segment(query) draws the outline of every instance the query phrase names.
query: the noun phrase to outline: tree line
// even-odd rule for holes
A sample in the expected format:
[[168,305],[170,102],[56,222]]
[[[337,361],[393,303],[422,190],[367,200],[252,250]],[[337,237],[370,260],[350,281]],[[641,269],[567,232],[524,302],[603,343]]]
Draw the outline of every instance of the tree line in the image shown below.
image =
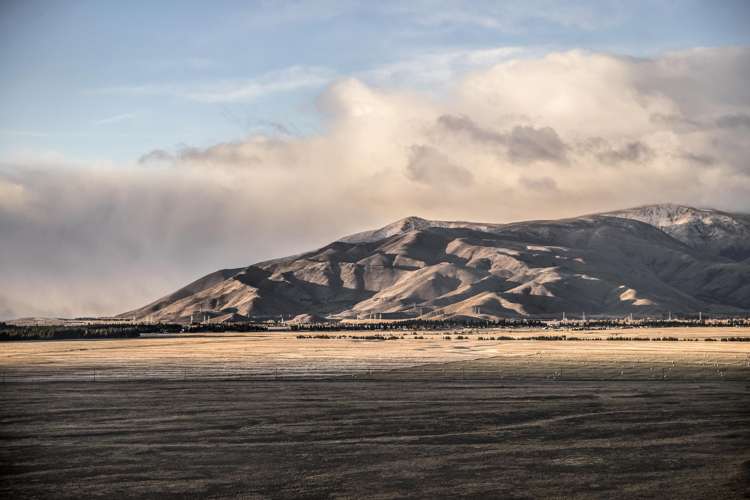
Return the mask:
[[267,326],[249,323],[236,323],[200,324],[186,325],[175,323],[167,323],[149,324],[145,323],[127,324],[118,323],[108,324],[64,325],[16,325],[0,322],[0,340],[51,340],[84,339],[131,338],[136,338],[144,334],[168,334],[213,332],[217,333],[226,332],[248,332],[267,331]]

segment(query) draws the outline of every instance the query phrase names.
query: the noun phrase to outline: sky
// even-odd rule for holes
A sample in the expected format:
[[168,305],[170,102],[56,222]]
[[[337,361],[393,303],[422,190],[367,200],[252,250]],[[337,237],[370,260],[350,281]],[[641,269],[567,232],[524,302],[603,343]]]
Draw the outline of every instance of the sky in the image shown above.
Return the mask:
[[344,235],[413,215],[442,219],[498,222],[563,217],[652,203],[669,202],[750,212],[750,29],[750,1],[464,1],[365,2],[343,1],[275,2],[0,1],[0,318],[116,314],[149,302],[209,272],[312,249]]

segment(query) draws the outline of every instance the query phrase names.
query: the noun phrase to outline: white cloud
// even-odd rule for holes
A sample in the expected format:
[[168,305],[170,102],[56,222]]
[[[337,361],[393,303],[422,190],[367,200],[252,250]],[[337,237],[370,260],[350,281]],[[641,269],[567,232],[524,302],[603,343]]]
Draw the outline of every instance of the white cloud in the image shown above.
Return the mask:
[[0,135],[12,136],[21,137],[35,137],[39,138],[44,137],[48,137],[49,135],[48,133],[33,131],[26,130],[6,129],[0,129]]
[[293,66],[284,69],[263,74],[254,78],[244,79],[227,79],[218,81],[198,82],[189,84],[173,83],[158,83],[139,85],[130,85],[110,87],[98,89],[99,93],[151,96],[169,96],[192,101],[210,103],[249,102],[270,94],[285,92],[306,88],[320,87],[331,81],[336,75],[330,70],[320,67]]
[[442,27],[446,28],[468,26],[508,33],[522,33],[531,25],[542,23],[590,31],[606,29],[616,25],[624,19],[626,7],[622,2],[615,0],[601,0],[597,2],[570,1],[563,4],[553,0],[508,0],[503,2],[475,0],[422,0],[403,3],[395,7],[389,5],[386,9],[404,16],[408,16],[417,23],[432,27]]
[[494,0],[429,0],[362,2],[354,0],[319,0],[315,2],[293,1],[284,2],[268,1],[254,2],[245,14],[238,17],[241,24],[256,29],[264,29],[328,21],[343,16],[356,16],[375,19],[377,23],[401,23],[411,26],[423,26],[432,30],[441,28],[447,30],[464,27],[471,27],[514,34],[526,31],[529,27],[542,23],[550,25],[589,31],[609,29],[624,20],[629,6],[620,0],[601,0],[594,2],[579,0],[568,1],[563,4],[555,0],[505,0],[501,2]]
[[137,117],[137,113],[124,113],[112,116],[101,119],[93,121],[92,124],[97,126],[108,125],[118,123],[125,121],[131,120]]
[[382,64],[366,71],[361,72],[357,77],[370,83],[382,86],[396,86],[407,87],[437,93],[452,85],[459,76],[471,71],[490,66],[526,54],[530,54],[531,50],[518,47],[494,47],[492,48],[470,49],[435,50],[402,56],[398,62]]

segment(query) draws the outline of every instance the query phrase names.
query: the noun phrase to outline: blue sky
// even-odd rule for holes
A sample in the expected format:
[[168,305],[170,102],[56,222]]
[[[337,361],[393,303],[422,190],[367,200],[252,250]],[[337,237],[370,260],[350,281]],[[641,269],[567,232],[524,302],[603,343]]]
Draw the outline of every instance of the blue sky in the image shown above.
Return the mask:
[[748,2],[736,1],[601,1],[562,3],[554,2],[407,2],[364,2],[322,1],[314,2],[63,1],[5,0],[0,4],[0,110],[0,156],[30,151],[58,153],[70,158],[129,162],[156,148],[172,150],[185,146],[204,147],[260,131],[272,134],[310,135],[322,127],[315,99],[324,87],[338,78],[352,75],[378,87],[420,87],[439,92],[441,77],[495,61],[494,56],[476,61],[457,56],[446,63],[443,54],[463,54],[502,47],[516,47],[529,54],[572,48],[640,56],[699,46],[747,45],[750,39]]

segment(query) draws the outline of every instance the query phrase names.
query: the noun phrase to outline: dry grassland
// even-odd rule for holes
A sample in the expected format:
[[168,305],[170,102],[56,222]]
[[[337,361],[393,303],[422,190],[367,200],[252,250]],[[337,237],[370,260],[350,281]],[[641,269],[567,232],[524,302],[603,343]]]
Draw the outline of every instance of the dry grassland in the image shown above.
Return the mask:
[[[420,332],[398,340],[298,339],[292,333],[276,333],[90,341],[16,342],[0,344],[0,366],[5,378],[0,387],[0,496],[7,498],[158,497],[233,498],[444,498],[467,497],[536,498],[746,498],[750,493],[750,342],[478,340],[478,336],[533,336],[542,332],[489,332],[483,329],[464,340],[444,339],[445,333]],[[637,330],[638,335],[690,338],[748,336],[748,330]],[[566,334],[608,337],[613,331]],[[363,332],[336,332],[328,335],[359,335]]]

